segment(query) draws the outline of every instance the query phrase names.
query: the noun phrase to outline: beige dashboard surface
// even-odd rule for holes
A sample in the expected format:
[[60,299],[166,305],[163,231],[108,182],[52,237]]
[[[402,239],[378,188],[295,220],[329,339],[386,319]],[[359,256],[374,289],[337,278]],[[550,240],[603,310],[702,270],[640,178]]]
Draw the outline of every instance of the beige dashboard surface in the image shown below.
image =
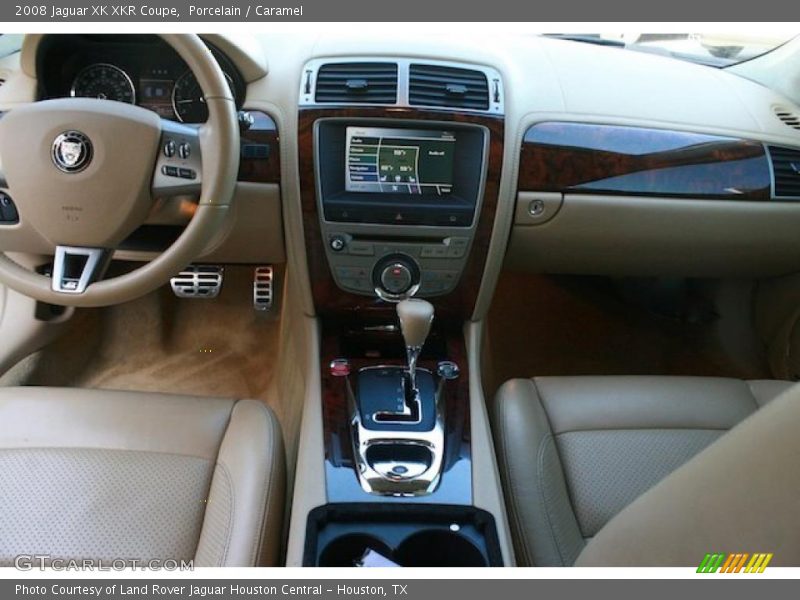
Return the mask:
[[[506,118],[506,142],[500,202],[475,318],[484,316],[504,258],[513,220],[520,143],[526,129],[535,122],[554,119],[638,125],[738,136],[787,145],[800,145],[800,132],[785,126],[773,113],[774,104],[794,106],[787,98],[757,83],[728,72],[655,55],[526,35],[489,31],[478,45],[471,38],[402,31],[319,31],[311,28],[307,31],[272,31],[263,35],[245,35],[220,32],[208,38],[227,52],[249,81],[245,106],[267,111],[277,122],[281,138],[281,156],[283,221],[288,263],[300,280],[306,313],[314,314],[307,277],[297,162],[297,111],[299,84],[306,61],[316,58],[367,57],[411,57],[489,65],[499,70],[504,79]],[[35,53],[41,36],[29,36],[17,67],[10,58],[1,65],[10,76],[0,91],[0,111],[31,100],[35,89]]]

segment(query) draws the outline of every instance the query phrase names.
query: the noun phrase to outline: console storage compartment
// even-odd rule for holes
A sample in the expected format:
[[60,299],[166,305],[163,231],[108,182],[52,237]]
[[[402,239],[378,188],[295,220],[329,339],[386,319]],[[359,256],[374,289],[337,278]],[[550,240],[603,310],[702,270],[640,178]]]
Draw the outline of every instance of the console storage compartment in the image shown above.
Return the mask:
[[309,513],[303,565],[329,567],[354,566],[370,550],[403,567],[466,567],[503,566],[494,519],[488,512],[470,506],[432,505],[412,504],[354,503],[350,504],[330,504],[316,508]]

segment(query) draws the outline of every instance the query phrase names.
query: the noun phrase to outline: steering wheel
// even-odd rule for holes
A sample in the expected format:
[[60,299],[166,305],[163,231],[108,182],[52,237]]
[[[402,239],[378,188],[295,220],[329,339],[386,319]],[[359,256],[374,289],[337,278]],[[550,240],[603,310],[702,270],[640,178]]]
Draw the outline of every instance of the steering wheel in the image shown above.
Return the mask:
[[[119,102],[81,98],[56,99],[31,103],[5,113],[0,120],[0,185],[8,190],[19,212],[20,225],[45,240],[54,252],[52,275],[48,277],[25,268],[4,253],[25,250],[24,238],[2,233],[7,226],[0,226],[0,283],[39,301],[66,306],[104,306],[132,300],[159,287],[198,256],[206,244],[222,229],[232,199],[239,163],[239,134],[234,97],[218,64],[198,35],[161,35],[182,58],[194,74],[204,94],[209,117],[199,128],[161,119],[151,110]],[[181,236],[154,260],[125,274],[102,280],[115,248],[145,221],[155,199],[180,194],[200,195],[197,210]]]

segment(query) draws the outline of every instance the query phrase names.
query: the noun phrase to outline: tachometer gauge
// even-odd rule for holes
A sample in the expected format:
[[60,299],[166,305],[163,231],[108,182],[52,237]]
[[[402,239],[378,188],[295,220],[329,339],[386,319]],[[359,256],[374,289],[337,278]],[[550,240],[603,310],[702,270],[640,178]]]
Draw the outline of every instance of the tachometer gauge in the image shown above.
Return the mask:
[[131,79],[123,70],[113,65],[104,63],[98,63],[89,66],[80,71],[74,80],[71,89],[71,96],[76,97],[94,98],[108,100],[112,100],[131,104],[135,104],[135,88]]
[[[191,71],[187,71],[177,80],[173,89],[172,100],[174,110],[176,115],[181,122],[192,123],[202,123],[206,121],[208,117],[208,112],[204,95],[201,88],[194,75]],[[232,78],[226,73],[224,74],[233,94],[234,86]]]

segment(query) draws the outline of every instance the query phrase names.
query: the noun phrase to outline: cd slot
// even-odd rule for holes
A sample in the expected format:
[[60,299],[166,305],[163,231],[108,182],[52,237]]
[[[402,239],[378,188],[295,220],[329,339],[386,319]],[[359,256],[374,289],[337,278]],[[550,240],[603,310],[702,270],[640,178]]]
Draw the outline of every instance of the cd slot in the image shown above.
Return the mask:
[[375,234],[363,235],[355,234],[351,236],[353,241],[377,243],[387,243],[392,244],[396,243],[415,244],[444,244],[446,239],[444,236],[407,236],[385,235],[373,235]]

